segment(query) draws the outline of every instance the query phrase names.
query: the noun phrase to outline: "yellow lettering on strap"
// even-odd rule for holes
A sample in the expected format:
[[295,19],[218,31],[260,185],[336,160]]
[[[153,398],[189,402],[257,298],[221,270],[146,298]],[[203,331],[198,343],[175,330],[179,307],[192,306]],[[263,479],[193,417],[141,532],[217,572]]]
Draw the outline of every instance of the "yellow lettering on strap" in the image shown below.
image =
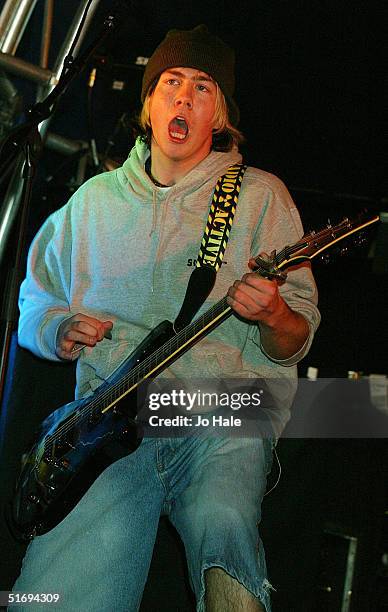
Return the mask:
[[236,164],[230,167],[226,173],[218,179],[214,192],[208,218],[197,261],[196,266],[210,265],[218,271],[221,265],[232,225],[241,184],[246,169],[245,165]]

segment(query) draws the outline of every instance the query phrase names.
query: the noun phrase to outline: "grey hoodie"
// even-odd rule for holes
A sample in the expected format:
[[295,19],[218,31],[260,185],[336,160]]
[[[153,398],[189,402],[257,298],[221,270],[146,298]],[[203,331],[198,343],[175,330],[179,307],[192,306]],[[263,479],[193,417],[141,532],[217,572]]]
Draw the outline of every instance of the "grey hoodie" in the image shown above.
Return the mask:
[[[236,149],[229,153],[212,152],[177,184],[166,190],[155,186],[144,171],[144,164],[149,155],[147,148],[139,139],[122,167],[92,178],[77,191],[67,204],[48,218],[33,241],[29,253],[27,274],[20,291],[19,343],[41,357],[57,361],[55,342],[58,326],[66,318],[80,312],[100,319],[113,321],[112,340],[105,339],[93,348],[83,349],[78,360],[76,398],[90,394],[115,370],[154,326],[164,319],[174,320],[180,309],[206,223],[213,190],[218,178],[230,165],[242,161]],[[279,290],[291,308],[302,314],[310,325],[310,335],[304,347],[287,361],[274,360],[261,349],[258,325],[246,323],[233,315],[166,370],[164,377],[251,378],[263,377],[275,385],[274,393],[278,401],[276,430],[279,434],[288,419],[297,379],[296,363],[306,354],[319,321],[316,287],[309,268],[303,267],[289,273],[287,281]],[[287,190],[281,181],[272,175],[251,167],[245,173],[233,226],[222,266],[218,273],[215,287],[200,312],[223,297],[232,283],[246,272],[248,259],[262,251],[270,252],[296,242],[303,234],[299,215]]]

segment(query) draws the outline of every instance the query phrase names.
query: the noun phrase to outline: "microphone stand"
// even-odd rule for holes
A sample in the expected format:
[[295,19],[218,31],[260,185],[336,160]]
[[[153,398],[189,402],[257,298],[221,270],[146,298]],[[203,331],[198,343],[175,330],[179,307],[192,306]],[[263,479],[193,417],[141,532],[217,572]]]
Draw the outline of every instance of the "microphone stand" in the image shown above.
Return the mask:
[[116,26],[116,16],[109,15],[105,20],[101,31],[91,44],[74,60],[70,55],[65,59],[63,69],[57,84],[46,98],[32,107],[28,112],[26,121],[12,131],[0,145],[0,183],[14,168],[22,150],[24,157],[24,161],[21,176],[23,183],[23,192],[19,216],[18,237],[13,265],[8,274],[5,293],[6,295],[3,318],[4,329],[2,347],[0,359],[0,405],[3,397],[9,352],[12,333],[16,326],[17,316],[17,304],[21,275],[21,261],[24,250],[28,215],[31,199],[33,181],[36,173],[37,164],[42,148],[42,141],[38,127],[41,122],[49,118],[54,112],[60,98],[85,67],[90,59],[102,45]]

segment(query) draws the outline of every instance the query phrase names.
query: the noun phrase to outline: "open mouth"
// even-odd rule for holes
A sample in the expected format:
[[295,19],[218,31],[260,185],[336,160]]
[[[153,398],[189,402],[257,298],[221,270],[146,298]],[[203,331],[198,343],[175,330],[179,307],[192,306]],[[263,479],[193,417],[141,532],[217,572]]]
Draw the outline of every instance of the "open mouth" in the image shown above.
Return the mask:
[[189,128],[187,122],[183,117],[178,116],[171,120],[168,126],[169,136],[174,140],[182,142],[187,138],[189,132]]

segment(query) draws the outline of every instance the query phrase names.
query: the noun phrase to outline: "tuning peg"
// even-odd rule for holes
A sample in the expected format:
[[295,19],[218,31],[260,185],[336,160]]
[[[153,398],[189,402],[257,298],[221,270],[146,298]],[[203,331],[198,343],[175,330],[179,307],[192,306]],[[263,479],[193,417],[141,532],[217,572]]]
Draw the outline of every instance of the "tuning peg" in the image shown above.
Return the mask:
[[330,219],[329,217],[327,223],[327,228],[331,228],[332,226]]
[[323,253],[325,254],[321,255],[321,261],[326,265],[330,263],[331,259],[329,254],[327,253]]

